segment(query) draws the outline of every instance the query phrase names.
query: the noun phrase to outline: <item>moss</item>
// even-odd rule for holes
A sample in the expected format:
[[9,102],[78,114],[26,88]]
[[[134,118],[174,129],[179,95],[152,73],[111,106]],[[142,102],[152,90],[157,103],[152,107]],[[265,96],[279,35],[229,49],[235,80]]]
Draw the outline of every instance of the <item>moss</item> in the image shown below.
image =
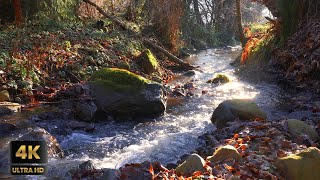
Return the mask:
[[146,49],[145,52],[144,52],[147,58],[150,63],[154,68],[158,68],[159,65],[158,62],[154,56],[149,49]]
[[151,83],[152,83],[152,81],[133,73],[123,69],[113,68],[105,68],[95,72],[91,77],[91,82],[100,85],[108,89],[123,91],[128,91],[137,90],[141,89],[144,85]]
[[226,75],[222,74],[217,74],[214,78],[207,81],[207,83],[226,83],[230,82],[230,80]]
[[147,50],[144,50],[140,57],[141,60],[140,65],[143,71],[148,74],[151,74],[157,71],[159,66],[157,59],[156,59],[149,49],[145,49]]
[[253,34],[258,33],[263,33],[267,32],[268,29],[270,29],[271,25],[267,23],[263,24],[255,23],[250,25],[250,29]]

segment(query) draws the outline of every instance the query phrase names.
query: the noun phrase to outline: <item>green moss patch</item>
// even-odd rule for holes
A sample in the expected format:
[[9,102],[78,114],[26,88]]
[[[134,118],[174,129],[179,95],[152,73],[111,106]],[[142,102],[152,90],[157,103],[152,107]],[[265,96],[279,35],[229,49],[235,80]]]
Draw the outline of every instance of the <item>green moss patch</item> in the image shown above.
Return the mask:
[[123,69],[113,68],[105,68],[95,72],[91,77],[91,83],[94,83],[102,86],[108,89],[123,91],[128,91],[137,90],[141,89],[144,85],[151,83],[152,83],[152,81],[131,72]]
[[145,49],[145,54],[148,60],[153,67],[156,68],[159,66],[158,62],[154,56],[148,48],[146,51]]
[[222,74],[217,74],[214,78],[207,81],[207,83],[216,83],[214,84],[219,83],[226,83],[230,82],[230,80],[226,75]]
[[145,49],[147,50],[144,50],[140,57],[141,61],[140,65],[144,72],[148,74],[151,74],[157,71],[159,67],[159,64],[157,60],[150,50],[149,49]]

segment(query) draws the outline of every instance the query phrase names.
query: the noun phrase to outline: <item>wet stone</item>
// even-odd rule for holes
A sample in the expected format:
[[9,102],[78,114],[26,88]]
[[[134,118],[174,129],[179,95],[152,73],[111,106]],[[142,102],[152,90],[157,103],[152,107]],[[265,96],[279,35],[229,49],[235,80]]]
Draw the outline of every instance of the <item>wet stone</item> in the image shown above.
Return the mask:
[[8,123],[0,123],[0,137],[4,137],[11,134],[13,130],[14,131],[16,129],[16,125]]

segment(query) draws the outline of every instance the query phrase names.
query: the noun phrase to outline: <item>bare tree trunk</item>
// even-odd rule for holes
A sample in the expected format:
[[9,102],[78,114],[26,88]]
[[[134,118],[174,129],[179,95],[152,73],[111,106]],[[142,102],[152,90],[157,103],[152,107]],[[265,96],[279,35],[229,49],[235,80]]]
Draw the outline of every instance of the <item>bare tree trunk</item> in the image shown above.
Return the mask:
[[15,22],[17,26],[21,26],[24,20],[22,12],[21,1],[19,0],[13,0],[14,5],[15,17]]
[[241,42],[243,47],[246,45],[246,41],[247,41],[243,31],[242,22],[241,7],[241,0],[236,0],[236,6],[237,24],[238,28],[239,38]]
[[199,6],[199,1],[197,0],[193,0],[193,4],[196,18],[197,19],[197,23],[201,26],[205,25],[204,24],[200,13]]

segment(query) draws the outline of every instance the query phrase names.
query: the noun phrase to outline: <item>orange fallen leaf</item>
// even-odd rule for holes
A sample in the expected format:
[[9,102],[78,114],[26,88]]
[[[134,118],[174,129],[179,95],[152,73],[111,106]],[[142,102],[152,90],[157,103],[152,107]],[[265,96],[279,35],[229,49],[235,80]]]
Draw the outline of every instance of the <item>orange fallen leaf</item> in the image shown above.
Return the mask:
[[226,164],[224,164],[224,166],[227,170],[231,172],[232,171],[235,169],[233,167]]
[[279,149],[277,152],[278,159],[279,158],[281,158],[286,156],[286,152],[283,150]]
[[240,147],[240,148],[242,151],[246,151],[247,147],[246,145],[242,144]]
[[198,176],[202,175],[202,172],[200,171],[196,171],[191,175],[194,176]]
[[153,178],[154,176],[154,172],[153,167],[150,163],[149,171],[152,176]]

